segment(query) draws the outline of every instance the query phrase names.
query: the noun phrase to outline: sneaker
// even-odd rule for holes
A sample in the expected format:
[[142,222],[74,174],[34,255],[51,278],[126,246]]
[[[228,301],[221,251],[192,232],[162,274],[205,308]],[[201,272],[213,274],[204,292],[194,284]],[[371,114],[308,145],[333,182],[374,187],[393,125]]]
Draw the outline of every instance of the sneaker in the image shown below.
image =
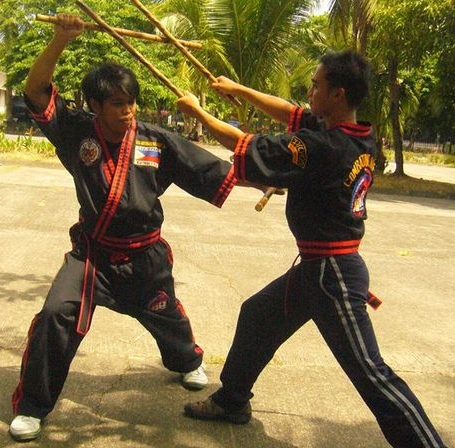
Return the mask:
[[187,373],[182,374],[182,384],[186,389],[193,390],[200,390],[204,388],[208,383],[208,379],[205,373],[205,365],[206,364],[202,363],[197,369]]
[[21,415],[17,415],[13,420],[9,428],[9,432],[13,439],[17,441],[28,441],[36,439],[39,435],[41,430],[41,420],[34,417]]
[[250,421],[252,414],[251,405],[249,401],[244,407],[237,411],[228,411],[215,403],[211,397],[210,397],[205,400],[186,404],[184,408],[185,414],[191,418],[203,420],[224,420],[236,424],[245,424]]

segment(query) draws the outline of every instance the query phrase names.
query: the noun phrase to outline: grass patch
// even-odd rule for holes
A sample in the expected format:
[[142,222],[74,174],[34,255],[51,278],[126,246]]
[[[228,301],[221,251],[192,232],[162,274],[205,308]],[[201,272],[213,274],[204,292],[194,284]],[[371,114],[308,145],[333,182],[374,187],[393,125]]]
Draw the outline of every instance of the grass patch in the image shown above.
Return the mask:
[[455,184],[434,181],[415,178],[410,176],[397,176],[393,174],[375,174],[374,183],[371,189],[371,193],[378,193],[390,195],[399,195],[419,197],[437,198],[442,199],[451,199],[455,200]]
[[[442,165],[448,167],[455,167],[455,154],[449,154],[426,152],[419,152],[403,151],[403,156],[404,162],[431,165]],[[391,150],[384,150],[384,154],[387,160],[395,160],[394,152]]]
[[3,133],[0,132],[0,154],[9,154],[13,156],[17,155],[20,159],[27,155],[36,156],[40,158],[50,158],[55,156],[55,148],[48,140],[39,140],[33,139],[31,135],[18,135],[14,137],[8,137]]

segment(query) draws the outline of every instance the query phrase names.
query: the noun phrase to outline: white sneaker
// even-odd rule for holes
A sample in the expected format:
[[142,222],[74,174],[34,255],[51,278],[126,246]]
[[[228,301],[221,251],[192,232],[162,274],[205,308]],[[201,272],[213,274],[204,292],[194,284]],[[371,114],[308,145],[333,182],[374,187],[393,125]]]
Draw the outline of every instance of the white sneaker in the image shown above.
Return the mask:
[[208,379],[205,373],[205,366],[203,362],[197,369],[187,373],[182,374],[182,384],[186,389],[193,390],[200,390],[204,388],[208,383]]
[[29,441],[35,439],[39,436],[41,429],[41,420],[34,417],[21,415],[17,415],[13,420],[10,425],[9,430],[11,437],[17,441]]

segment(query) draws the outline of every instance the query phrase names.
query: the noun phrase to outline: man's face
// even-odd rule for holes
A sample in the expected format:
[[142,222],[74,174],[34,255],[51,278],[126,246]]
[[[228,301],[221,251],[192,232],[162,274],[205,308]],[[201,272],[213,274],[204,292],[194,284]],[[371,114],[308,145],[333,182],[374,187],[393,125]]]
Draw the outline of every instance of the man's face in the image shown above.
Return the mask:
[[130,97],[118,89],[115,93],[101,103],[95,100],[92,100],[91,107],[96,114],[100,124],[103,135],[107,140],[114,142],[121,140],[131,124],[137,110],[136,100]]
[[328,85],[328,83],[325,77],[325,68],[320,64],[312,77],[312,84],[308,92],[308,96],[311,112],[316,116],[324,118],[329,113],[333,106],[332,101],[332,96],[335,89],[331,89]]

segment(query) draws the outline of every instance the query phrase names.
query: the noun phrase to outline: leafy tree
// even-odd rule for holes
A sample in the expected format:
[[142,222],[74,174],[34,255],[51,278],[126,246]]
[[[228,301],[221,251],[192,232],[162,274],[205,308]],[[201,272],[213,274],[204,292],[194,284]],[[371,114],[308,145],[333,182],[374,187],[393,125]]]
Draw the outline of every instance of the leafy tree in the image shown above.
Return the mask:
[[[173,103],[175,96],[164,87],[140,64],[133,59],[130,54],[106,33],[87,31],[69,44],[68,49],[62,54],[54,74],[54,81],[62,95],[70,99],[74,99],[80,106],[82,102],[80,87],[82,78],[92,66],[107,60],[114,60],[134,70],[138,77],[142,90],[140,102],[142,113],[146,114],[155,109],[161,109]],[[18,94],[22,91],[29,68],[37,56],[49,41],[53,32],[53,27],[34,20],[36,13],[52,15],[61,12],[70,12],[80,15],[85,21],[90,21],[71,1],[43,0],[45,1],[25,0],[20,1],[4,0],[2,7],[5,13],[0,24],[0,34],[5,50],[1,63],[7,73],[8,85],[14,88]],[[154,28],[132,5],[126,4],[120,8],[112,8],[111,2],[107,0],[92,0],[86,3],[112,26],[127,28],[149,32],[154,32]],[[168,45],[157,44],[135,40],[132,44],[163,72],[172,79],[176,79],[175,58]]]
[[[289,96],[289,84],[273,82],[279,79],[289,79],[285,58],[299,25],[306,16],[311,0],[219,0],[215,1],[201,0],[190,2],[171,0],[163,3],[168,7],[168,11],[180,18],[185,5],[189,3],[198,9],[197,13],[193,10],[194,16],[204,20],[188,20],[197,36],[200,40],[209,39],[203,48],[211,48],[210,42],[215,44],[218,50],[214,53],[207,52],[202,58],[211,72],[217,75],[221,73],[232,77],[241,83],[259,90],[272,92],[279,95]],[[248,129],[252,123],[256,112],[246,104],[234,111],[237,120]],[[223,111],[217,98],[212,98],[209,106],[216,107],[218,112]],[[185,19],[189,19],[188,13]]]
[[342,39],[346,46],[354,49],[358,51],[362,54],[366,54],[368,39],[370,33],[374,25],[374,18],[376,7],[376,0],[332,0],[330,4],[330,23],[335,35],[341,35]]
[[392,131],[392,142],[395,154],[396,169],[395,175],[404,175],[403,158],[403,120],[400,119],[405,101],[407,91],[403,76],[411,70],[422,66],[427,55],[435,49],[435,44],[440,22],[442,18],[441,14],[445,7],[444,2],[437,2],[433,0],[408,0],[404,2],[397,0],[378,0],[378,7],[375,13],[375,25],[370,50],[378,64],[382,63],[388,75],[388,89],[390,100],[389,114]]

